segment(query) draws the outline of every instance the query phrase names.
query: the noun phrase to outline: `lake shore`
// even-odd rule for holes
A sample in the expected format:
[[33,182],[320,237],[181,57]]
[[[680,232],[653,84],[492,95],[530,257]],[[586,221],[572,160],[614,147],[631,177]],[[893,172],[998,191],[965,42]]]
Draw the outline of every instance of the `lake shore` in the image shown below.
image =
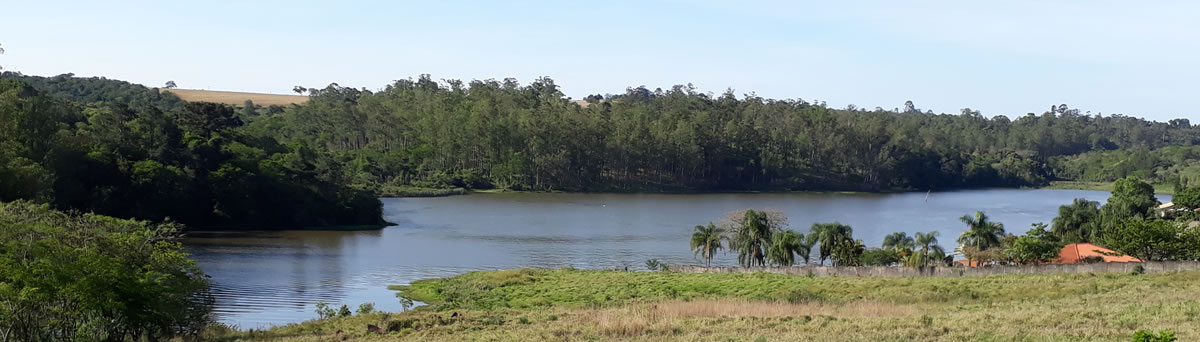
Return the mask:
[[[209,332],[210,337],[232,340],[313,341],[341,338],[381,341],[546,340],[619,340],[642,341],[679,340],[709,341],[748,340],[1035,341],[1087,340],[1096,341],[1128,341],[1136,330],[1173,331],[1182,341],[1200,338],[1200,305],[1190,294],[1200,290],[1200,272],[1175,272],[1152,274],[1009,275],[956,278],[814,277],[762,273],[724,274],[519,269],[468,273],[452,277],[417,281],[410,285],[394,287],[402,296],[430,304],[404,313],[375,313],[308,321],[254,332],[217,329]],[[383,334],[368,332],[368,325],[378,326]]]
[[[1111,192],[1113,189],[1113,182],[1099,182],[1077,181],[1053,181],[1048,185],[1038,189],[1080,190],[1090,190]],[[1156,194],[1174,195],[1174,190],[1173,186],[1166,184],[1152,184]]]

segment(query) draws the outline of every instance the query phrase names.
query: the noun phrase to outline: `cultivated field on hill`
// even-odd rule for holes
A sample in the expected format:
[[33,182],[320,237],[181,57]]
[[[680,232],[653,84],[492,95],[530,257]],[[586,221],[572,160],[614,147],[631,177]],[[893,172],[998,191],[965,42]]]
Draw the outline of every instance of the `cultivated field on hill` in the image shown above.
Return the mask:
[[240,106],[244,104],[246,100],[251,100],[257,105],[263,106],[278,105],[285,106],[304,103],[308,100],[308,96],[294,95],[272,94],[240,92],[186,89],[164,89],[164,91],[168,91],[189,102],[210,102],[221,103]]

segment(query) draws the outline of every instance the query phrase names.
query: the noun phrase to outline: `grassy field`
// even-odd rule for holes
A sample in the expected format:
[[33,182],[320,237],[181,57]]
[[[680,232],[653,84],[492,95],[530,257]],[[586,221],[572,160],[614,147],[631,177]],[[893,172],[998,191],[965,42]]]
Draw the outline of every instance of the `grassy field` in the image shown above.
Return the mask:
[[[558,270],[513,270],[471,273],[449,278],[418,281],[411,285],[393,287],[407,297],[430,305],[404,313],[378,313],[312,321],[253,332],[213,330],[207,337],[214,340],[297,341],[359,340],[364,341],[603,341],[612,340],[655,341],[674,340],[703,341],[1129,341],[1136,330],[1174,331],[1181,341],[1200,340],[1200,272],[1134,275],[1128,274],[1021,275],[952,278],[892,278],[812,277],[771,274],[701,274]],[[381,334],[367,332],[368,323],[392,332]]]
[[164,89],[163,91],[171,92],[186,101],[197,102],[210,102],[221,103],[240,106],[244,104],[246,100],[252,100],[256,105],[265,106],[276,105],[287,106],[293,104],[301,104],[308,100],[308,96],[239,92],[203,90],[179,89]]
[[[1050,185],[1044,188],[1051,189],[1087,190],[1107,191],[1112,192],[1113,182],[1096,182],[1074,181],[1053,181]],[[1165,194],[1172,195],[1174,190],[1173,186],[1166,184],[1153,184],[1156,194]]]

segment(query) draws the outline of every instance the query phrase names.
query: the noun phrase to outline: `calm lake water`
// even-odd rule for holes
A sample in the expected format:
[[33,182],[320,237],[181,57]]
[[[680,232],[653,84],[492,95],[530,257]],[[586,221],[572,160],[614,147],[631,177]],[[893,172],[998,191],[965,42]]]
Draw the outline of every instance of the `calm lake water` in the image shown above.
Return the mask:
[[[248,329],[315,319],[314,304],[321,301],[337,305],[372,302],[380,310],[397,311],[402,309],[388,285],[405,284],[418,279],[447,276],[471,271],[533,267],[618,268],[643,269],[646,259],[655,258],[670,263],[696,263],[687,243],[694,226],[719,219],[725,212],[747,208],[781,209],[790,219],[790,228],[806,233],[811,223],[838,221],[853,226],[855,238],[863,239],[868,247],[878,247],[886,234],[893,232],[939,231],[941,244],[949,250],[964,227],[957,218],[981,209],[1012,232],[1021,235],[1035,222],[1050,223],[1060,205],[1070,203],[1075,197],[1104,202],[1108,192],[1067,190],[975,190],[927,193],[871,194],[806,193],[776,194],[481,194],[436,198],[383,199],[386,219],[399,225],[381,230],[360,232],[278,232],[193,235],[184,242],[195,259],[214,281],[219,320]],[[715,261],[724,264],[735,263],[736,255],[719,254]]]

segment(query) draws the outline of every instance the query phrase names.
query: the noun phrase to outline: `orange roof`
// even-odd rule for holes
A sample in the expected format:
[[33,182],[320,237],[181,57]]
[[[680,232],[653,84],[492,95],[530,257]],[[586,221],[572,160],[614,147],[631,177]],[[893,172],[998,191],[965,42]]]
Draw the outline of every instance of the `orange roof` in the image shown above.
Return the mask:
[[1059,258],[1052,262],[1056,264],[1067,264],[1078,263],[1081,259],[1089,257],[1098,257],[1102,258],[1104,262],[1141,262],[1143,261],[1126,255],[1114,256],[1121,254],[1112,250],[1089,243],[1078,243],[1074,244],[1069,244],[1060,249]]
[[959,260],[954,260],[955,262],[963,265],[967,267],[979,267],[982,265],[986,265],[986,263],[982,264],[977,260],[976,260],[957,259]]

